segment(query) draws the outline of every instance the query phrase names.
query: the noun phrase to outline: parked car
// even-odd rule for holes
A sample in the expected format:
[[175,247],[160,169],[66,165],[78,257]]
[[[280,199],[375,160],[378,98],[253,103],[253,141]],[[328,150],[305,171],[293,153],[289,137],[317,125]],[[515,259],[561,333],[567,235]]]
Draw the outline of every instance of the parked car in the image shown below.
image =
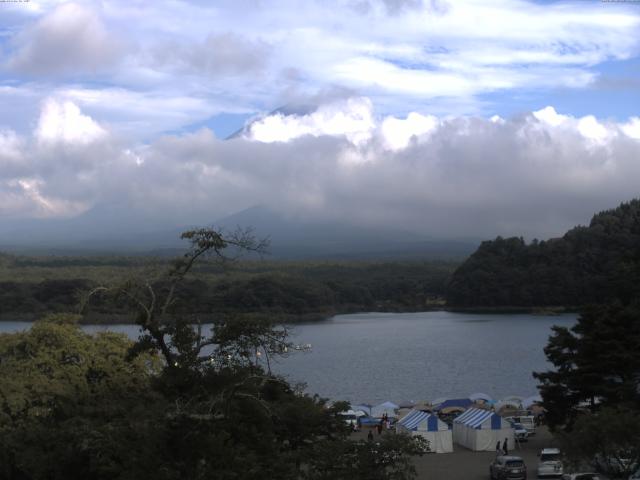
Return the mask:
[[526,480],[527,476],[526,465],[521,457],[513,456],[497,456],[494,461],[490,465],[489,470],[491,480]]
[[528,442],[529,432],[525,427],[518,423],[513,423],[511,424],[515,431],[514,434],[515,438],[517,442]]
[[560,450],[556,448],[544,448],[539,455],[539,459],[537,471],[537,475],[539,478],[544,477],[561,477],[563,474],[563,467]]
[[596,473],[573,473],[571,474],[565,474],[562,476],[562,480],[601,480],[601,477]]
[[535,426],[535,417],[532,415],[526,415],[524,416],[518,416],[506,417],[506,419],[512,423],[519,423],[528,431],[530,436],[535,434],[536,427]]

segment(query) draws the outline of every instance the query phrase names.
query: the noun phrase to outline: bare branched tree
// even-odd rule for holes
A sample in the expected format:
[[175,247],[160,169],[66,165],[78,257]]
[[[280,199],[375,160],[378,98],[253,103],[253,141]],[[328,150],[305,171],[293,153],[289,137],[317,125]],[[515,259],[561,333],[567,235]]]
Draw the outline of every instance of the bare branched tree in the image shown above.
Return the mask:
[[[214,335],[204,336],[199,318],[178,317],[171,312],[176,300],[176,293],[180,284],[192,270],[197,261],[206,257],[212,258],[217,264],[225,266],[236,261],[244,254],[251,253],[262,255],[266,253],[269,244],[268,239],[256,239],[251,229],[240,229],[228,234],[212,228],[199,228],[182,233],[181,238],[189,242],[190,248],[185,254],[172,262],[170,268],[153,281],[146,279],[129,279],[113,286],[99,286],[82,295],[80,306],[80,314],[86,309],[92,297],[100,293],[113,295],[117,299],[125,300],[136,313],[135,321],[141,327],[143,334],[136,345],[137,350],[156,348],[163,356],[168,367],[178,367],[185,362],[190,365],[198,364],[210,360],[210,356],[200,354],[207,348],[221,340]],[[268,362],[269,354],[286,351],[286,330],[276,338],[266,330],[259,333],[265,334],[261,341],[253,340],[253,355],[261,354],[259,348],[263,350]]]

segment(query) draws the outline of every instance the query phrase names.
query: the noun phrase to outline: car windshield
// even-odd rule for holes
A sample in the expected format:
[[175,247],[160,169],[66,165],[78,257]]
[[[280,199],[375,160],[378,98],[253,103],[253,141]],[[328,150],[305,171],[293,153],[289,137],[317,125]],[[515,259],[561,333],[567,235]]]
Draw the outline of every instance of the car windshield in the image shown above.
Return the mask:
[[542,454],[540,458],[541,463],[542,462],[547,462],[556,461],[560,460],[560,455],[555,453],[551,454],[547,453],[548,454]]
[[519,461],[511,460],[513,461],[508,461],[506,462],[506,466],[510,468],[519,468],[524,466],[524,464],[523,462],[518,460]]

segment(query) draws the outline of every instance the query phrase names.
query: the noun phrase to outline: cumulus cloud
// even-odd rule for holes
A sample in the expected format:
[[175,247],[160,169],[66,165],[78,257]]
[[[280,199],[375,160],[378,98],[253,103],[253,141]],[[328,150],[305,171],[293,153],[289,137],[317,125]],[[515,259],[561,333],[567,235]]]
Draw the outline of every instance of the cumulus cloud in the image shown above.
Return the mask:
[[253,122],[249,127],[248,132],[249,138],[262,142],[285,142],[304,135],[319,136],[344,136],[351,142],[355,144],[362,144],[370,139],[375,126],[371,101],[366,98],[349,98],[349,99],[322,106],[312,113],[307,115],[285,115],[278,113]]
[[14,39],[16,49],[8,64],[10,69],[33,75],[92,73],[103,71],[114,63],[120,50],[120,42],[116,36],[110,34],[100,19],[93,10],[79,4],[68,3],[59,6],[43,17],[34,25],[19,33]]
[[104,137],[107,132],[96,122],[89,116],[82,114],[78,106],[69,101],[60,102],[54,99],[48,99],[44,103],[35,133],[35,136],[39,142],[46,143],[55,143],[60,142],[70,144],[87,144]]
[[78,124],[80,133],[96,123],[72,107],[67,115],[64,104],[44,104],[41,117],[48,117],[48,108],[60,109],[54,117],[68,122],[62,130],[56,129],[56,139],[71,138],[74,148],[60,148],[60,144],[39,141],[39,127],[26,138],[5,130],[0,137],[2,164],[13,166],[0,172],[1,216],[57,217],[100,212],[99,205],[125,205],[123,216],[148,219],[159,226],[205,223],[259,203],[289,215],[389,227],[440,237],[514,235],[545,237],[557,235],[573,225],[586,222],[594,212],[637,196],[637,180],[640,176],[640,142],[636,134],[637,118],[621,123],[593,117],[576,117],[557,112],[551,107],[508,119],[473,117],[434,117],[415,112],[403,117],[378,115],[368,99],[352,98],[305,115],[275,115],[261,119],[242,136],[225,142],[206,129],[187,134],[166,136],[146,145],[124,144],[107,133],[90,143],[64,130]]

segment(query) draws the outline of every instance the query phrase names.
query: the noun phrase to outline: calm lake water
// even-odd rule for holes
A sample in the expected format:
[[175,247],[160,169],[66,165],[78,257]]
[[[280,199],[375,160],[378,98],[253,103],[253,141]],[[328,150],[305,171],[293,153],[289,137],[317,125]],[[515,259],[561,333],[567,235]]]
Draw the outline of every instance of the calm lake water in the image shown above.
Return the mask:
[[[375,404],[388,400],[432,400],[438,397],[465,397],[472,393],[482,392],[497,398],[513,395],[527,396],[537,394],[536,383],[530,372],[549,368],[543,352],[553,325],[569,326],[576,322],[576,314],[556,316],[468,314],[444,312],[426,312],[401,314],[375,313],[340,315],[319,323],[292,326],[292,340],[296,343],[311,343],[311,352],[297,352],[272,367],[293,382],[306,381],[309,391],[328,398]],[[131,325],[87,326],[85,330],[93,332],[108,329],[125,333],[134,338],[138,336],[138,327]],[[0,332],[14,331],[29,328],[30,324],[25,322],[0,322]]]

